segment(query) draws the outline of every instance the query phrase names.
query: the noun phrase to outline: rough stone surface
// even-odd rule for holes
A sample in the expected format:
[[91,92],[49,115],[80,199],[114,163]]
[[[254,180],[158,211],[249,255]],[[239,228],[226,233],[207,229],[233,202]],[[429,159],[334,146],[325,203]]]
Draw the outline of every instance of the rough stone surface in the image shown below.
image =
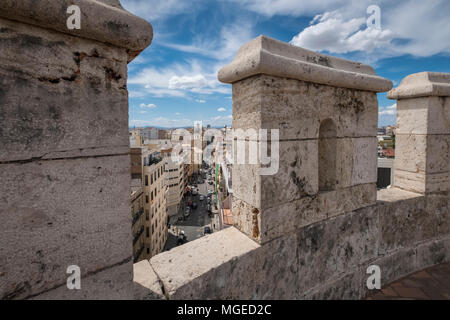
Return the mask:
[[39,161],[23,164],[0,164],[0,200],[2,204],[0,208],[0,255],[2,270],[0,280],[0,296],[20,298],[39,293],[62,283],[67,279],[66,268],[71,265],[78,265],[86,274],[132,257],[131,222],[128,204],[129,182],[129,156],[112,156],[107,157],[44,161]]
[[450,194],[450,74],[423,72],[407,76],[402,82],[399,87],[390,91],[388,97],[392,99],[398,99],[397,105],[398,113],[398,128],[396,138],[396,153],[394,177],[395,186],[406,190],[426,194]]
[[[0,299],[22,299],[27,298],[50,299],[129,299],[133,298],[131,219],[129,212],[130,163],[129,159],[127,69],[127,62],[150,43],[152,35],[149,23],[125,12],[117,0],[92,1],[82,0],[77,2],[82,11],[82,30],[70,32],[66,27],[66,9],[73,1],[24,0],[12,1],[5,0],[0,3],[0,178]],[[70,291],[66,288],[67,268],[71,265],[77,265],[81,268],[82,290]]]
[[148,300],[165,299],[161,284],[156,274],[153,270],[148,260],[143,260],[139,262],[134,264],[133,269],[134,300]]
[[[164,252],[150,259],[150,264],[162,282],[167,297],[191,299],[198,296],[198,292],[194,289],[200,286],[198,282],[207,283],[201,279],[204,274],[206,277],[216,269],[223,265],[225,265],[242,256],[249,254],[254,250],[260,247],[259,245],[234,228],[229,228],[217,233],[204,237],[180,247],[177,247],[168,252]],[[220,277],[216,281],[220,281]]]
[[388,98],[393,99],[402,99],[434,96],[443,97],[450,96],[450,74],[446,73],[428,72],[422,72],[409,75],[403,79],[399,87],[392,90],[388,93]]
[[[125,150],[129,146],[128,129],[128,97],[126,87],[127,72],[125,50],[106,46],[98,43],[18,23],[1,20],[0,44],[2,48],[0,52],[0,103],[3,107],[0,111],[0,161],[29,160],[35,158],[54,158],[83,156],[89,152],[94,155],[105,154],[116,154]],[[31,59],[35,54],[41,59]]]
[[376,75],[372,67],[355,62],[321,54],[287,44],[265,36],[261,36],[244,45],[240,48],[234,61],[220,70],[218,76],[220,81],[227,83],[233,83],[257,74],[269,74],[281,77],[291,78],[340,87],[357,89],[378,92],[387,91],[392,88],[392,82]]
[[[52,0],[2,0],[0,4],[0,17],[17,21],[27,24],[35,25],[60,32],[98,41],[110,44],[116,47],[125,48],[129,53],[129,60],[131,60],[143,50],[150,45],[153,37],[153,30],[151,25],[145,20],[130,14],[122,8],[119,0],[104,0],[100,1],[90,0],[79,0],[75,3],[70,0],[59,0],[56,2]],[[67,26],[67,20],[70,16],[67,12],[68,7],[74,4],[78,5],[80,9],[82,17],[81,22],[81,29],[68,30]]]
[[66,285],[66,283],[54,289],[45,292],[36,296],[31,297],[32,300],[125,300],[123,299],[129,300],[133,299],[133,291],[132,276],[129,269],[132,268],[132,261],[131,261],[91,274],[81,278],[81,290],[69,290]]
[[[238,231],[230,229],[216,233],[215,237],[229,240],[220,240],[220,246],[228,244],[231,248],[218,250],[216,241],[196,240],[187,246],[179,247],[177,252],[172,251],[156,257],[150,262],[157,265],[156,272],[170,290],[169,299],[360,299],[372,292],[367,289],[366,282],[369,275],[365,272],[370,265],[380,265],[382,286],[428,266],[450,261],[449,197],[443,196],[425,196],[394,188],[380,191],[377,204],[330,218],[322,218],[305,226],[299,225],[295,220],[295,206],[288,205],[283,209],[278,210],[279,214],[289,215],[294,227],[283,226],[279,229],[286,228],[284,234],[277,232],[277,237],[261,246],[250,246],[251,249],[230,259],[229,250],[235,250],[235,240],[229,236],[234,234]],[[177,263],[179,253],[186,268],[181,271],[173,266]],[[200,262],[207,254],[211,257],[212,264]],[[209,254],[210,250],[215,250],[216,254]],[[202,253],[197,249],[202,244]]]

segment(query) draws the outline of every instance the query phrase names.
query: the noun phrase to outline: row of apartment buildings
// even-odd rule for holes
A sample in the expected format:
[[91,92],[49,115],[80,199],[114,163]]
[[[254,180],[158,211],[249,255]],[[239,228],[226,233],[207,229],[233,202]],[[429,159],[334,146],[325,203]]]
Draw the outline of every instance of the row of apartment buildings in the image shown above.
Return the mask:
[[[198,172],[199,166],[195,165],[193,159],[183,158],[182,142],[177,142],[178,138],[164,139],[147,139],[141,135],[141,129],[135,129],[130,132],[130,142],[131,176],[132,180],[131,191],[131,210],[133,230],[133,249],[135,262],[145,259],[149,259],[163,251],[167,240],[170,217],[178,214],[181,209],[184,195],[192,178],[193,174]],[[199,153],[191,152],[191,157],[199,156]],[[173,156],[174,151],[178,153],[178,157]]]

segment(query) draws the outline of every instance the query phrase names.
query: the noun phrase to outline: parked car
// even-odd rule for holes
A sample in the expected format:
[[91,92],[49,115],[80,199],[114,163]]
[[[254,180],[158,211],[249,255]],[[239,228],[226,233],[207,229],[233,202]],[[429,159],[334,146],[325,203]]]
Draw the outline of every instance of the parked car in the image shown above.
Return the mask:
[[210,214],[211,212],[211,206],[209,203],[207,206],[207,210]]
[[204,229],[204,235],[209,234],[213,233],[212,232],[211,228],[209,226],[205,226]]
[[196,210],[198,206],[198,205],[195,201],[192,206],[193,209]]
[[208,197],[207,199],[207,203],[210,204],[211,202],[211,197]]
[[214,181],[210,180],[209,179],[208,184],[212,185],[214,183],[212,182]]
[[194,196],[198,195],[198,190],[197,189],[193,189],[192,191],[192,195]]
[[202,201],[205,199],[203,195],[200,195],[199,200]]
[[187,238],[184,233],[184,231],[180,231],[182,232],[178,235],[177,242],[177,246],[181,245],[187,242]]

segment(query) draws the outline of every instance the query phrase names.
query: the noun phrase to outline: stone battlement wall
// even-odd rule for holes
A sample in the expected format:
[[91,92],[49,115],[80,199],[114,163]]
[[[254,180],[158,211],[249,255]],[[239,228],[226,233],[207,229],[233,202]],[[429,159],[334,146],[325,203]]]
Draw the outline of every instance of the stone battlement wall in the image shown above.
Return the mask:
[[361,299],[369,293],[366,282],[369,275],[365,272],[370,265],[378,265],[381,270],[381,281],[383,285],[426,267],[450,261],[450,198],[443,196],[424,196],[394,188],[379,191],[377,204],[319,221],[289,232],[262,245],[257,244],[235,228],[226,229],[156,256],[149,261],[142,261],[135,265],[135,299]]
[[[126,12],[117,0],[77,0],[77,4],[90,10],[83,11],[83,29],[71,31],[65,29],[66,8],[75,1],[25,0],[4,0],[0,4],[0,219],[0,299],[247,299],[361,298],[366,295],[367,265],[378,264],[383,284],[425,267],[450,260],[450,178],[450,140],[449,75],[426,73],[409,76],[389,97],[398,99],[400,134],[397,144],[395,188],[376,192],[376,140],[378,105],[375,93],[391,90],[392,82],[376,75],[372,67],[355,62],[319,54],[262,36],[243,46],[232,63],[219,71],[219,80],[233,85],[233,128],[279,130],[279,171],[273,175],[261,175],[261,165],[235,164],[233,168],[233,216],[236,226],[189,243],[134,265],[132,259],[131,215],[129,210],[130,160],[128,121],[127,63],[150,44],[154,32],[149,23]],[[66,270],[69,265],[81,266],[82,290],[68,290]]]

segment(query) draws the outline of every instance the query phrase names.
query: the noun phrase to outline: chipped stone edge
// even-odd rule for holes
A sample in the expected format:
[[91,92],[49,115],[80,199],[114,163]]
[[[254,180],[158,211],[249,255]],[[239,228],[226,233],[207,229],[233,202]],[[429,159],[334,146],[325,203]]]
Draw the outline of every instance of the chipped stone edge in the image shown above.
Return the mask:
[[228,83],[234,83],[240,80],[259,74],[264,74],[294,79],[332,86],[363,90],[377,92],[382,92],[389,91],[393,84],[390,80],[377,76],[372,67],[359,63],[314,52],[263,36],[262,35],[241,47],[233,61],[219,71],[218,77],[221,82]]
[[[102,42],[129,50],[129,61],[131,61],[141,52],[151,44],[153,37],[153,29],[150,23],[139,17],[135,16],[123,9],[118,0],[105,2],[90,0],[2,0],[0,3],[0,17],[3,18],[54,30],[59,32]],[[71,5],[78,5],[81,10],[81,30],[69,30],[67,27],[67,20],[70,15],[66,13],[66,9]]]
[[421,72],[419,73],[411,74],[404,78],[401,83],[397,88],[391,90],[387,95],[388,98],[394,100],[400,99],[433,96],[450,96],[450,73],[426,72]]

